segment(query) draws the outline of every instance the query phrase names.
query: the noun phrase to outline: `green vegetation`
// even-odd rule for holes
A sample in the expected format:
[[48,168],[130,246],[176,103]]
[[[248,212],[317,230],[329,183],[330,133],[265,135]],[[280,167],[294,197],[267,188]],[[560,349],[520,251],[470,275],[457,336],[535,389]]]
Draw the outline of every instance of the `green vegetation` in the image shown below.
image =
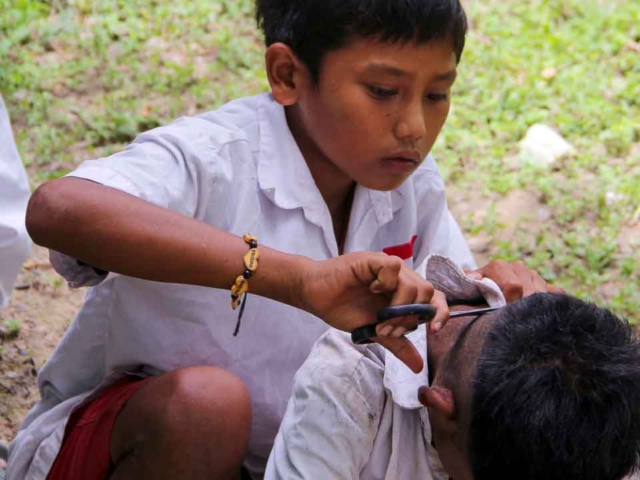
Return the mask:
[[0,86],[9,106],[18,136],[17,140],[26,165],[31,167],[34,183],[61,175],[82,159],[115,151],[131,140],[138,132],[157,126],[178,116],[212,108],[236,97],[262,91],[265,85],[259,39],[251,21],[252,4],[248,1],[227,0],[215,2],[206,0],[170,2],[86,0],[66,1],[0,0]]
[[[485,256],[524,260],[551,280],[584,297],[606,302],[615,310],[637,321],[640,308],[640,225],[640,3],[623,0],[467,0],[472,27],[454,94],[454,110],[434,152],[448,181],[452,207],[467,232],[485,239]],[[176,0],[169,2],[146,0],[0,0],[0,88],[11,110],[19,145],[34,185],[65,173],[83,159],[104,155],[121,148],[139,132],[180,116],[214,108],[230,99],[263,91],[266,87],[260,38],[254,26],[251,0]],[[576,147],[577,154],[548,169],[517,165],[517,144],[535,122],[552,126]],[[537,201],[532,216],[502,217],[513,192],[526,191]],[[465,203],[482,211],[461,208]]]
[[20,319],[10,319],[3,321],[0,325],[0,339],[9,339],[17,337],[20,332],[21,324]]
[[[503,2],[471,2],[470,15],[474,27],[463,62],[457,87],[455,108],[439,146],[439,158],[454,189],[474,192],[472,196],[489,197],[521,189],[537,195],[547,212],[542,221],[522,222],[518,232],[505,241],[494,224],[496,215],[488,215],[482,223],[468,221],[465,226],[473,231],[492,229],[489,255],[512,259],[524,258],[528,265],[540,270],[547,278],[586,298],[606,301],[611,307],[637,321],[640,308],[640,229],[637,209],[640,202],[640,3],[617,0],[602,2],[594,0],[536,0]],[[578,153],[548,170],[532,167],[514,168],[515,152],[528,127],[536,123],[543,123],[554,127],[577,148]]]

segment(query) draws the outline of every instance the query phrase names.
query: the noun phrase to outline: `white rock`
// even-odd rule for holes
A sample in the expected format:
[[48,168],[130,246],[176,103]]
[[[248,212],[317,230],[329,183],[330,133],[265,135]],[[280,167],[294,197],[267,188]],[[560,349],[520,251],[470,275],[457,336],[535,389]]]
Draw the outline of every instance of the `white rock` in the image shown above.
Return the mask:
[[621,202],[625,200],[626,199],[625,195],[617,192],[610,191],[605,194],[605,199],[607,207],[608,206],[612,206]]
[[519,144],[519,159],[522,164],[532,164],[547,167],[552,165],[562,158],[575,153],[575,148],[554,130],[546,125],[540,124],[536,124],[529,128],[525,137]]
[[542,207],[538,209],[538,220],[542,222],[545,222],[549,220],[553,217],[553,213],[550,209],[545,207]]

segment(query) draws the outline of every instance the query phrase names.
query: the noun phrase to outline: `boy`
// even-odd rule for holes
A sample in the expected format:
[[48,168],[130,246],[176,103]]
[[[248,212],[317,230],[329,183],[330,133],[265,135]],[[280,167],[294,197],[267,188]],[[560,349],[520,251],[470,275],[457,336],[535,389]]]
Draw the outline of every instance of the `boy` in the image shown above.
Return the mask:
[[[255,479],[262,476],[290,392],[293,375],[328,325],[347,331],[373,321],[376,310],[391,303],[433,303],[438,309],[434,331],[449,317],[444,297],[410,268],[431,253],[443,253],[470,267],[473,258],[446,206],[442,180],[429,153],[449,111],[450,91],[464,43],[466,19],[458,0],[427,0],[395,3],[370,0],[259,1],[256,9],[267,40],[266,66],[272,94],[235,101],[218,110],[145,133],[124,151],[109,158],[87,162],[68,177],[43,185],[31,199],[27,223],[34,240],[65,255],[52,254],[53,263],[74,285],[97,284],[38,379],[42,398],[29,415],[11,449],[8,479],[191,478],[235,478],[242,464]],[[422,369],[422,358],[403,335],[416,319],[407,318],[378,327],[379,342],[415,371]],[[234,307],[249,282],[252,294],[241,321],[229,305],[230,286]]]
[[[377,345],[355,346],[347,334],[331,329],[316,344],[294,380],[293,393],[269,460],[266,479],[395,479],[480,480],[505,478],[527,480],[619,480],[636,468],[640,452],[640,343],[627,323],[606,310],[566,295],[550,295],[544,280],[521,270],[525,299],[490,313],[451,319],[437,335],[427,335],[424,327],[409,335],[429,366],[419,375],[412,374]],[[426,277],[450,299],[484,297],[490,306],[505,306],[501,293],[489,280],[472,281],[454,263],[443,257],[431,256],[426,269]],[[459,311],[479,308],[459,305]]]

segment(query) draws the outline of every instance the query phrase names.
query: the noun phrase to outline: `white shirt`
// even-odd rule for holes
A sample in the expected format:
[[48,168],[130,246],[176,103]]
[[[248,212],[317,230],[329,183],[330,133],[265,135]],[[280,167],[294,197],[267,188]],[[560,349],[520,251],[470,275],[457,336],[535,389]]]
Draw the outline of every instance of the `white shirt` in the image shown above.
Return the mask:
[[[426,327],[422,327],[407,336],[423,357],[425,367],[420,374],[414,374],[394,356],[377,345],[356,346],[352,343],[349,334],[334,330],[327,331],[317,342],[308,358],[294,378],[293,392],[270,457],[265,476],[267,480],[322,479],[349,480],[449,480],[432,445],[431,429],[426,409],[419,403],[417,396],[418,388],[428,383]],[[477,281],[469,280],[454,262],[442,256],[431,256],[419,271],[450,298],[466,299],[484,296],[491,306],[505,305],[504,296],[495,283],[488,279]]]
[[[159,283],[111,274],[104,281],[71,258],[53,254],[54,264],[73,284],[100,283],[89,291],[86,301],[37,380],[43,399],[32,409],[10,451],[8,480],[43,480],[57,454],[66,419],[72,409],[99,386],[112,381],[111,375],[126,370],[155,374],[193,365],[215,365],[235,373],[247,386],[252,397],[253,419],[249,451],[245,465],[255,479],[261,477],[290,394],[293,376],[311,350],[312,345],[328,327],[321,320],[305,312],[258,296],[249,297],[238,338],[232,336],[238,314],[229,308],[229,291],[193,286]],[[83,163],[72,175],[115,188],[237,235],[250,233],[258,237],[262,245],[320,260],[339,255],[330,213],[288,128],[283,108],[267,94],[231,102],[218,110],[176,122],[140,135],[126,150],[108,158]],[[408,242],[417,235],[412,261],[421,261],[431,252],[447,254],[470,266],[474,263],[464,239],[447,208],[442,180],[432,158],[428,158],[417,172],[395,192],[379,192],[357,187],[344,251],[378,250]]]
[[28,256],[31,248],[31,241],[26,231],[25,222],[25,213],[30,192],[26,174],[16,147],[8,115],[2,98],[0,95],[0,309],[6,307],[10,297],[13,286],[22,264]]

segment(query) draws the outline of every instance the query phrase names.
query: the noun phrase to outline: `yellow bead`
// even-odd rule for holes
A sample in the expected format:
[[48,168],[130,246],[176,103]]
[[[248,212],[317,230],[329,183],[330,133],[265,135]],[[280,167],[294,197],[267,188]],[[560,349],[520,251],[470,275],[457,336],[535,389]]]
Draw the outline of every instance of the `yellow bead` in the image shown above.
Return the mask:
[[249,234],[245,234],[243,237],[244,242],[248,244],[251,244],[252,240],[253,241],[257,243],[258,241],[257,237],[253,236]]
[[238,276],[234,285],[231,289],[231,294],[241,298],[249,289],[249,284],[247,280],[242,276]]
[[244,257],[244,264],[246,268],[252,272],[256,271],[258,267],[258,262],[260,255],[258,249],[250,249]]

